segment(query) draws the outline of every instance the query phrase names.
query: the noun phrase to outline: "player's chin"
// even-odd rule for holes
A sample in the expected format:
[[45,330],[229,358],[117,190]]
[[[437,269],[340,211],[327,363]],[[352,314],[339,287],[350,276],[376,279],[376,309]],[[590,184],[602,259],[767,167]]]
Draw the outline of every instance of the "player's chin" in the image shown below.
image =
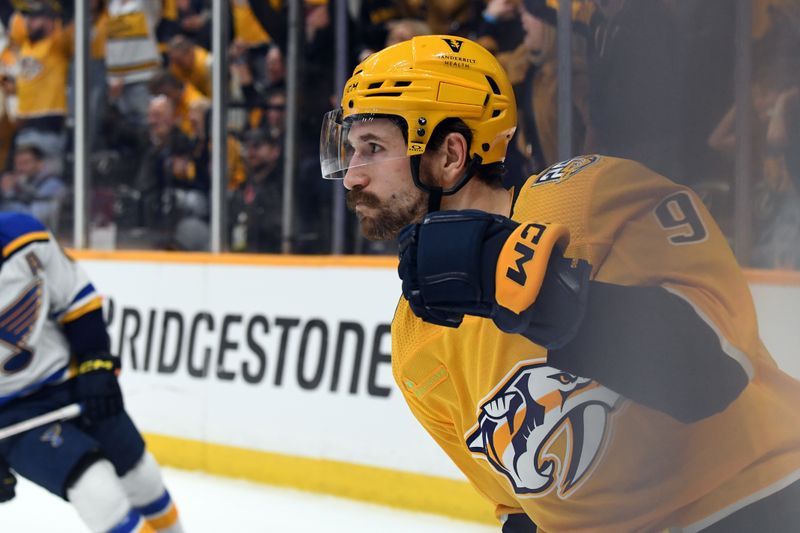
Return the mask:
[[395,227],[395,225],[378,222],[374,219],[369,217],[361,217],[360,222],[361,234],[367,239],[373,241],[386,241],[395,239],[398,235],[403,226]]

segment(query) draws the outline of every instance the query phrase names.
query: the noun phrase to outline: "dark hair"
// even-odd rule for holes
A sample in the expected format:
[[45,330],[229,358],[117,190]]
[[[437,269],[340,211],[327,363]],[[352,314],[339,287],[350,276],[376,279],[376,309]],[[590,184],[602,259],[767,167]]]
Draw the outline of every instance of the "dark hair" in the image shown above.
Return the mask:
[[169,40],[169,46],[170,50],[189,51],[193,50],[194,46],[195,46],[194,42],[189,39],[185,36],[181,34],[177,34]]
[[[465,139],[467,146],[471,145],[473,137],[473,132],[461,118],[447,118],[438,124],[434,129],[426,146],[426,152],[439,150],[442,146],[447,135],[451,133],[461,134]],[[504,163],[494,163],[487,165],[481,165],[475,175],[477,179],[492,187],[502,187],[502,177],[505,172]],[[404,141],[408,144],[408,127],[405,119],[399,115],[383,114],[369,114],[373,118],[384,118],[389,120],[401,131]],[[468,161],[472,158],[468,153]]]
[[[467,148],[471,145],[473,137],[473,132],[461,118],[447,118],[438,124],[433,131],[427,144],[426,151],[430,150],[433,151],[439,150],[443,144],[445,139],[450,133],[454,133],[462,135],[466,139]],[[504,165],[501,163],[486,165],[481,165],[475,175],[476,178],[490,186],[502,186],[502,177],[505,171]],[[468,153],[468,160],[472,158]]]
[[42,161],[45,155],[41,148],[35,145],[29,144],[25,144],[18,146],[15,150],[15,154],[29,153],[38,161]]
[[161,70],[148,82],[148,87],[151,94],[160,94],[164,89],[171,88],[182,90],[184,87],[184,83],[173,74],[170,72],[165,70]]

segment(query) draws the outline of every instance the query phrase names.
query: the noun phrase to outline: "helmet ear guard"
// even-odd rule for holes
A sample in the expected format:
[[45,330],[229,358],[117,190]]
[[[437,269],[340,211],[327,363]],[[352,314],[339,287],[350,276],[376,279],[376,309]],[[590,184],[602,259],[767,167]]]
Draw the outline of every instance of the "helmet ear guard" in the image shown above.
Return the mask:
[[[418,174],[419,164],[413,161],[425,152],[433,132],[440,123],[449,118],[460,118],[473,133],[468,154],[471,160],[468,170],[457,184],[439,195],[454,194],[481,168],[494,173],[501,171],[507,148],[516,128],[517,115],[513,89],[503,68],[492,54],[475,42],[459,37],[427,34],[386,48],[370,56],[355,69],[353,75],[345,85],[341,102],[342,124],[350,117],[366,115],[400,117],[406,122],[407,154],[412,160],[412,173],[416,186],[432,194],[436,188],[421,184]],[[321,158],[327,157],[327,170],[336,166],[343,177],[346,165],[331,165],[330,159],[332,151],[321,149]],[[326,162],[323,158],[323,175],[330,175],[326,170]]]

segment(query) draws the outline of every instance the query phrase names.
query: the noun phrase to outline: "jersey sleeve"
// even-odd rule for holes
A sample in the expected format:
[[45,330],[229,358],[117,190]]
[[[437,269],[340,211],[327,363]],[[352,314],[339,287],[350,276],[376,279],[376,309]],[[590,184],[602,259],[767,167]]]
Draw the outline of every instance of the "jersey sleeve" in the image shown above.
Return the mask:
[[[596,279],[624,285],[660,286],[686,301],[716,335],[724,352],[738,362],[751,380],[754,372],[751,359],[761,357],[754,305],[746,280],[723,234],[697,195],[688,188],[677,185],[639,164],[624,162],[619,166],[628,167],[633,177],[624,171],[607,173],[596,182],[587,219],[594,222],[590,236],[596,264]],[[621,211],[621,216],[613,216],[614,211]]]
[[73,322],[90,312],[101,308],[102,304],[101,298],[90,281],[83,268],[66,255],[54,238],[51,234],[49,239],[41,251],[42,265],[47,279],[52,302],[51,315],[55,320],[63,324]]
[[27,38],[27,31],[23,17],[19,12],[15,12],[12,16],[10,20],[8,34],[10,45],[20,47]]
[[66,25],[56,30],[57,34],[58,49],[62,53],[64,57],[71,59],[74,52],[74,45],[75,29],[74,22],[71,22]]
[[60,324],[73,354],[80,360],[102,354],[108,354],[110,350],[110,341],[102,311],[102,299],[82,267],[76,262],[69,258],[52,236],[42,254],[43,264],[52,298],[51,317]]
[[753,303],[745,278],[724,236],[698,197],[689,189],[679,185],[632,161],[596,156],[587,156],[567,163],[559,174],[549,170],[529,180],[516,205],[515,218],[564,223],[570,227],[572,239],[566,255],[587,259],[593,266],[593,280],[627,286],[661,287],[686,301],[717,336],[724,352],[738,363],[752,380],[754,358],[770,358],[760,347]]
[[49,307],[47,313],[49,318],[60,325],[70,345],[71,351],[79,356],[109,351],[110,343],[102,313],[102,300],[82,267],[67,256],[55,238],[40,221],[25,213],[0,212],[0,242],[2,246],[2,259],[5,263],[22,256],[33,274],[43,279]]

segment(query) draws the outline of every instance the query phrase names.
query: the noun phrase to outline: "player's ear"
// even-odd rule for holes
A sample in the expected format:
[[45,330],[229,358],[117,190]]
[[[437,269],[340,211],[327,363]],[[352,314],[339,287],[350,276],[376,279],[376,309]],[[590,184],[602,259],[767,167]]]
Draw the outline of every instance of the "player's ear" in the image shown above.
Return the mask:
[[442,187],[447,189],[455,185],[462,177],[468,164],[468,152],[469,146],[464,136],[460,133],[450,132],[445,138],[440,150],[442,158],[441,162],[442,166]]

